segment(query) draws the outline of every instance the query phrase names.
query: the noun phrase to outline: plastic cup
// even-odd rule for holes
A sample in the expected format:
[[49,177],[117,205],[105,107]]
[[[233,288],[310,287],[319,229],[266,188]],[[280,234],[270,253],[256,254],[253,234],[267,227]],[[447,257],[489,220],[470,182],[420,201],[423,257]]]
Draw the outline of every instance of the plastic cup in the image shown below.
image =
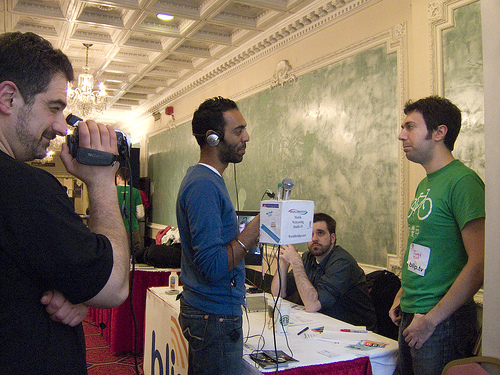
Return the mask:
[[[287,328],[289,324],[290,320],[290,315],[291,303],[281,298],[280,297],[276,303],[276,298],[270,297],[267,301],[267,306],[269,322],[268,328],[272,329],[274,319],[274,326],[277,333],[283,334],[287,332]],[[272,314],[274,310],[274,315]]]
[[283,333],[283,334],[287,332],[287,328],[289,324],[290,318],[290,311],[291,305],[287,301],[283,301],[283,302],[279,304],[277,309],[275,311],[275,325],[277,328],[278,333]]

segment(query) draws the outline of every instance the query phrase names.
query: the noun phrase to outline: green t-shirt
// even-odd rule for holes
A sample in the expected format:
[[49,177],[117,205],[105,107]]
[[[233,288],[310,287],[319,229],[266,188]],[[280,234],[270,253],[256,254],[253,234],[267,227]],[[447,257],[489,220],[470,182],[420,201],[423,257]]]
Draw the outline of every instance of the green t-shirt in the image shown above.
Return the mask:
[[[126,231],[129,232],[129,227],[128,218],[132,218],[132,231],[136,231],[139,230],[139,226],[137,217],[136,213],[137,207],[142,204],[141,196],[139,190],[135,188],[132,188],[132,202],[131,206],[132,208],[130,211],[130,191],[131,187],[127,185],[126,195],[125,192],[125,186],[121,185],[117,185],[118,200],[119,202],[125,226]],[[124,202],[125,198],[127,200]]]
[[475,219],[485,217],[485,192],[484,183],[478,175],[458,160],[454,160],[444,167],[428,175],[420,182],[408,213],[409,236],[402,269],[402,283],[403,293],[400,303],[402,311],[409,313],[427,313],[439,302],[449,289],[465,265],[468,259],[462,239],[461,232],[466,223]]

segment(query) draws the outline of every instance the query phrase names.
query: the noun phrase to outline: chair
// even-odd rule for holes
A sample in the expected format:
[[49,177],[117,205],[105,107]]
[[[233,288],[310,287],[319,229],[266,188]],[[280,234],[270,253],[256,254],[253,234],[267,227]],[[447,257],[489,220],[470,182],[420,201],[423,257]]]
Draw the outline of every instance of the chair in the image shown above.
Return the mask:
[[378,328],[376,332],[377,333],[395,340],[398,340],[398,328],[392,321],[389,316],[389,311],[393,303],[395,297],[401,286],[401,281],[397,275],[387,270],[377,270],[366,275],[367,284],[374,306],[377,318],[377,322]]
[[442,375],[496,375],[500,374],[500,359],[498,358],[483,356],[478,356],[455,360],[448,363],[443,370]]

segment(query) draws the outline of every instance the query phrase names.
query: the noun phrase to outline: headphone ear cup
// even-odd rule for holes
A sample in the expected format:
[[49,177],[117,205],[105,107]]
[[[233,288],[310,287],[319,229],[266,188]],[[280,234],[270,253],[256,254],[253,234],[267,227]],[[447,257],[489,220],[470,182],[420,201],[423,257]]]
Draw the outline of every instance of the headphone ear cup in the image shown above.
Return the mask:
[[206,139],[207,140],[207,144],[214,147],[218,145],[220,141],[218,134],[214,133],[212,133],[208,135]]

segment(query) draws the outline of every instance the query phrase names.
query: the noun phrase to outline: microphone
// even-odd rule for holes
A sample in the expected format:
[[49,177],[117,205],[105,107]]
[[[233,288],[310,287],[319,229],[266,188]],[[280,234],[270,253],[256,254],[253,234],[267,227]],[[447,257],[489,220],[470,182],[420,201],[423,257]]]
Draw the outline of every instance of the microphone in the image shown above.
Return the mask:
[[284,178],[282,181],[283,190],[284,194],[283,200],[289,200],[290,194],[294,186],[294,180],[290,178]]
[[278,185],[278,191],[276,196],[276,200],[282,200],[282,191],[283,187],[282,182],[279,182]]

